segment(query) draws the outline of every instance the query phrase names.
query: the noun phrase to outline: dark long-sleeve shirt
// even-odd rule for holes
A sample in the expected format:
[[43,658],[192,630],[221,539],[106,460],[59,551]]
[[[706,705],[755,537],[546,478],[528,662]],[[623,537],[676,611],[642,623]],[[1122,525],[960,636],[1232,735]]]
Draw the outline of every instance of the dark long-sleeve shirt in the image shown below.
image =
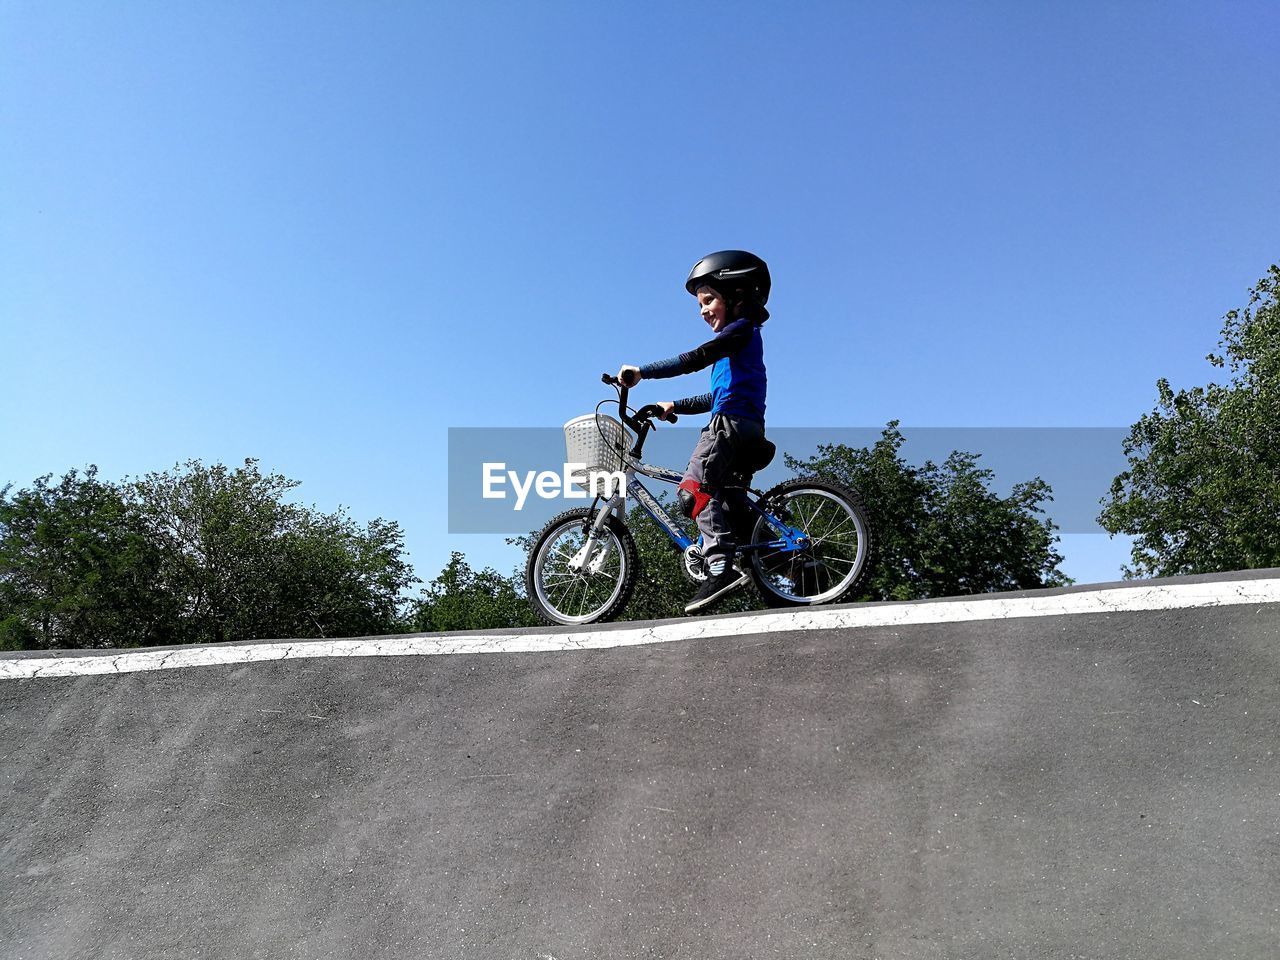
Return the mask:
[[640,366],[641,375],[647,379],[662,379],[693,372],[712,366],[711,393],[676,401],[675,412],[693,414],[710,411],[764,422],[767,380],[763,356],[763,345],[760,326],[749,319],[741,318],[728,324],[712,339],[691,350],[669,359]]

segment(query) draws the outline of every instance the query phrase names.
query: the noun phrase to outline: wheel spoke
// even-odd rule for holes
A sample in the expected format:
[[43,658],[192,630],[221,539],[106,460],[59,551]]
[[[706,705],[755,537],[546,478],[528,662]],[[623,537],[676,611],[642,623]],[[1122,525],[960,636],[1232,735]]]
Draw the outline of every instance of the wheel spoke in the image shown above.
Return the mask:
[[816,532],[817,528],[816,520],[830,503],[824,500],[817,505],[813,513],[810,517],[805,532],[812,535]]
[[802,532],[807,533],[811,525],[809,517],[805,515],[804,506],[804,502],[797,498],[794,504],[794,511],[799,514],[802,523],[801,528]]
[[579,608],[578,615],[580,616],[584,614],[587,608],[587,602],[590,598],[592,585],[590,578],[585,578],[583,582],[583,590],[581,599],[579,602]]
[[826,576],[827,580],[827,587],[821,592],[825,592],[841,582],[845,575],[835,571],[824,561],[820,561],[819,566]]
[[834,535],[838,531],[851,521],[853,517],[847,515],[834,527],[828,530],[820,537],[813,540],[814,544],[822,543]]
[[563,582],[563,587],[557,592],[556,602],[557,606],[568,597],[573,590],[578,581],[577,577]]
[[776,575],[776,565],[768,563],[771,559],[787,552],[782,547],[766,553],[757,552],[755,556],[755,562],[757,567],[764,576],[772,576]]
[[823,556],[818,558],[821,563],[835,562],[848,564],[848,565],[852,566],[856,565],[857,560],[852,560],[836,556]]
[[824,569],[820,563],[814,563],[811,561],[806,563],[803,569],[805,573],[811,580],[812,590],[807,593],[808,596],[814,596],[819,595],[824,592],[822,585],[822,576]]

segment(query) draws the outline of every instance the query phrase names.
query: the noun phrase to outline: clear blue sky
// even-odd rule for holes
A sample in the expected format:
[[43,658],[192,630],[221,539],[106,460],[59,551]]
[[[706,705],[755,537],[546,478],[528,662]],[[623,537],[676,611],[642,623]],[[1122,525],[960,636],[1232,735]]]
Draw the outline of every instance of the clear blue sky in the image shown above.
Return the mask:
[[[1157,376],[1183,386],[1206,381],[1221,317],[1280,254],[1280,64],[1275,3],[320,3],[0,2],[0,383],[0,485],[95,462],[113,480],[194,458],[235,463],[249,455],[301,482],[302,501],[401,521],[420,576],[433,576],[453,548],[506,571],[517,558],[497,537],[445,535],[444,461],[448,426],[557,425],[599,399],[598,371],[675,354],[704,333],[681,281],[695,258],[719,247],[748,247],[768,258],[776,278],[768,340],[770,425],[1126,426],[1153,405]],[[1104,536],[1067,540],[1067,571],[1086,581],[1114,577],[1127,551]]]

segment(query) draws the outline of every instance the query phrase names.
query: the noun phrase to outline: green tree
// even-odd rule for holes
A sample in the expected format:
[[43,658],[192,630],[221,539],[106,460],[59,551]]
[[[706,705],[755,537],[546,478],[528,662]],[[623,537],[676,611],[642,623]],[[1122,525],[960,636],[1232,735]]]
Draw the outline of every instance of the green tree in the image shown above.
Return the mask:
[[1000,498],[989,489],[993,471],[978,466],[977,454],[955,451],[940,465],[928,460],[920,467],[909,466],[899,454],[905,439],[892,420],[872,448],[852,448],[842,444],[820,446],[815,456],[802,460],[787,455],[786,464],[800,474],[831,478],[860,492],[868,509],[876,541],[877,559],[862,600],[902,600],[1065,585],[1071,581],[1057,568],[1063,558],[1056,550],[1055,525],[1043,515],[1042,503],[1052,499],[1050,487],[1040,478],[1014,485],[1009,497]]
[[169,471],[150,473],[127,488],[147,519],[149,536],[164,558],[162,587],[179,605],[172,627],[174,643],[215,642],[288,635],[283,623],[280,584],[281,540],[289,526],[290,508],[280,499],[298,484],[276,475],[262,476],[253,460],[234,470],[218,463],[209,467],[194,459]]
[[1220,353],[1206,357],[1215,368],[1229,370],[1230,382],[1174,391],[1166,379],[1157,380],[1158,400],[1156,407],[1133,425],[1123,447],[1130,467],[1115,478],[1098,521],[1111,533],[1135,536],[1126,577],[1175,575],[1280,565],[1280,301],[1280,267],[1274,264],[1250,292],[1246,307],[1226,313],[1219,343]]
[[49,474],[36,480],[30,488],[11,493],[11,484],[0,491],[0,649],[133,646],[166,642],[174,608],[158,587],[163,558],[146,536],[145,517],[115,486],[98,480],[95,466],[81,474],[73,469],[52,487]]
[[523,590],[522,576],[516,573],[507,578],[489,567],[477,572],[472,570],[462,553],[455,551],[439,575],[427,583],[420,597],[413,602],[408,622],[409,630],[417,632],[451,631],[523,627],[540,623],[529,606]]
[[337,636],[372,635],[400,630],[403,625],[403,591],[418,580],[404,556],[404,535],[398,524],[377,518],[362,527],[341,511],[331,514],[293,508],[290,526],[280,538],[277,572],[277,601],[280,614],[278,636]]
[[417,579],[403,556],[403,535],[397,524],[377,519],[362,528],[341,510],[331,514],[285,502],[284,497],[300,484],[275,473],[263,474],[251,458],[235,469],[193,460],[165,472],[151,473],[129,487],[147,520],[150,538],[164,555],[162,586],[181,606],[174,624],[175,642],[216,642],[275,637],[323,637],[391,632],[400,624],[401,591]]
[[287,503],[283,498],[299,484],[278,475],[261,473],[252,459],[235,469],[192,461],[120,486],[100,482],[93,467],[82,476],[72,471],[55,487],[42,477],[29,490],[0,492],[0,644],[8,648],[126,646],[385,633],[402,627],[403,590],[417,580],[403,557],[403,536],[397,524],[376,520],[362,527],[340,510],[331,514]]

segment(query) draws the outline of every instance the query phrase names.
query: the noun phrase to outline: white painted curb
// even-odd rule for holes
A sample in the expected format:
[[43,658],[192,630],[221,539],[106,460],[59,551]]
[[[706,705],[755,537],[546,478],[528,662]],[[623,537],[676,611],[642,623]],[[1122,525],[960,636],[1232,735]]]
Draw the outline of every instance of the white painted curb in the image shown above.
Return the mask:
[[907,603],[780,612],[747,617],[700,619],[642,627],[554,634],[545,633],[433,636],[323,641],[282,641],[234,646],[210,646],[89,656],[61,655],[0,660],[0,680],[98,675],[303,658],[393,656],[538,652],[595,649],[706,638],[812,630],[843,629],[1086,614],[1151,611],[1201,607],[1280,603],[1280,580],[1274,579],[1124,587],[1041,596]]

